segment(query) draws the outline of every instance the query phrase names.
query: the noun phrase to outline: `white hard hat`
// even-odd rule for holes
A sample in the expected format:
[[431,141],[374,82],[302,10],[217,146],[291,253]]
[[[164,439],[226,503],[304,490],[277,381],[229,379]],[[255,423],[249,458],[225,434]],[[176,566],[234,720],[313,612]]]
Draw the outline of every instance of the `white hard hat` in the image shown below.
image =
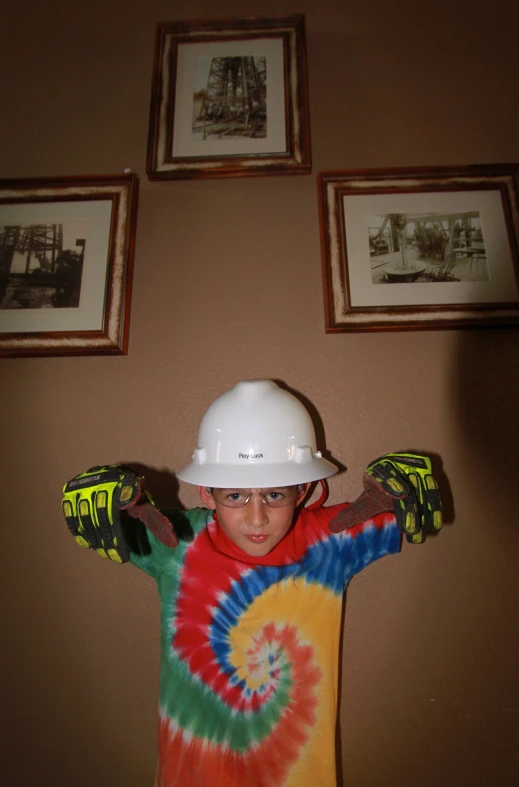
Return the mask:
[[179,479],[195,485],[220,488],[239,488],[285,486],[314,481],[328,477],[337,472],[337,468],[317,451],[315,433],[311,419],[306,409],[297,398],[269,380],[253,380],[240,382],[215,400],[203,416],[199,431],[197,447],[194,452],[192,461],[176,475]]

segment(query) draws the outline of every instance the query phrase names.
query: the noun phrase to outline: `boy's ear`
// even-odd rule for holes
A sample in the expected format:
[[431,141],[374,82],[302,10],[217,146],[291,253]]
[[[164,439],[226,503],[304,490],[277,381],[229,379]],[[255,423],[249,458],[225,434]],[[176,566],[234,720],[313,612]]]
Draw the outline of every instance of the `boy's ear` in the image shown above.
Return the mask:
[[200,498],[203,504],[208,508],[212,510],[216,510],[216,504],[213,496],[210,489],[204,486],[197,486],[196,488],[198,492]]
[[307,483],[303,484],[299,484],[300,490],[296,499],[296,506],[302,503],[306,496],[311,485],[310,483]]

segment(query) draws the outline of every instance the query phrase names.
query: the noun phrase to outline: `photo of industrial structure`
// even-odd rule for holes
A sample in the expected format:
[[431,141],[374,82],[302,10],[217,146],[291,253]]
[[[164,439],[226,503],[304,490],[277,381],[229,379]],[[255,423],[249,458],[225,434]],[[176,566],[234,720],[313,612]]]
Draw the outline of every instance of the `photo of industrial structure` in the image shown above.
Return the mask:
[[267,106],[266,102],[267,80],[267,65],[265,56],[197,58],[195,66],[195,81],[193,103],[192,140],[200,140],[244,137],[251,138],[265,138],[267,134]]
[[77,231],[82,232],[85,228],[81,222],[72,222],[68,224],[45,224],[0,226],[0,309],[74,308],[79,306],[84,257],[86,241],[85,237],[74,237]]
[[489,271],[480,215],[478,211],[412,214],[392,213],[368,216],[368,226],[371,275],[373,284],[407,283],[416,282],[420,283],[475,282],[489,281]]

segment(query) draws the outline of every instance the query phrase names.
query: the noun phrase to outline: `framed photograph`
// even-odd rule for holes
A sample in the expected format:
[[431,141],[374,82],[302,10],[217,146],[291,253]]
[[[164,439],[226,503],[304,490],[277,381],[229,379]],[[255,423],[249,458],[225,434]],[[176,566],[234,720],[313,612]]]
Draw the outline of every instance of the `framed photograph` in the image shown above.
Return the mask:
[[421,329],[487,326],[511,326],[519,324],[519,164],[491,164],[460,167],[454,166],[324,172],[318,174],[318,182],[326,325],[326,332]]
[[311,170],[311,165],[305,25],[304,14],[236,19],[158,23],[156,33],[147,162],[147,173],[150,179],[200,178],[282,174],[308,174]]
[[17,180],[0,180],[0,356],[127,354],[138,187],[138,177],[130,174]]

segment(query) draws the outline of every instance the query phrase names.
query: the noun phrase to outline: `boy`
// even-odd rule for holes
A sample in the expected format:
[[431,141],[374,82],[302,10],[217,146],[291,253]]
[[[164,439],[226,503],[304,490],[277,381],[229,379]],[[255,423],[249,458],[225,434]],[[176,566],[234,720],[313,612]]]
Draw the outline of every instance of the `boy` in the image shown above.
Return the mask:
[[[420,543],[428,532],[441,529],[441,505],[428,460],[411,455],[387,455],[368,467],[364,492],[356,503],[322,507],[323,498],[308,508],[301,507],[312,483],[333,475],[338,469],[317,451],[313,423],[301,402],[269,380],[241,382],[218,398],[203,416],[193,460],[176,475],[196,487],[205,509],[158,512],[133,471],[117,466],[94,468],[70,481],[64,488],[63,508],[67,523],[77,542],[117,562],[130,561],[156,579],[161,600],[161,661],[157,787],[272,787],[283,785],[332,787],[335,783],[335,734],[338,686],[338,660],[343,592],[350,578],[375,559],[399,550],[402,531],[408,540]],[[147,525],[146,536],[128,524],[138,519]]]

